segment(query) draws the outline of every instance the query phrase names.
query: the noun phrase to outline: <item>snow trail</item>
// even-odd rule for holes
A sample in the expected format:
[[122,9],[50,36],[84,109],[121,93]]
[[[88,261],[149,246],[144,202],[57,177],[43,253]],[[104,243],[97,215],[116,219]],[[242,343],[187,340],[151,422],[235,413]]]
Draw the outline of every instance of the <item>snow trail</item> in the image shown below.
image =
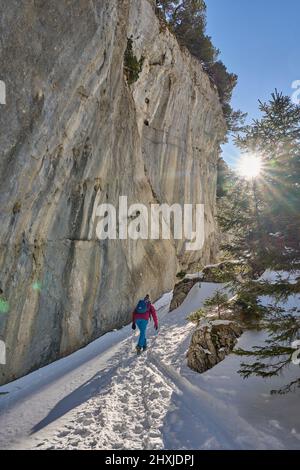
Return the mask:
[[[212,371],[199,375],[186,367],[186,353],[194,326],[186,320],[188,314],[201,306],[204,300],[217,289],[220,285],[203,283],[195,285],[182,305],[174,311],[169,313],[171,293],[166,295],[156,303],[160,324],[159,335],[155,334],[152,322],[148,328],[148,350],[137,357],[135,350],[138,332],[131,332],[130,326],[104,336],[86,348],[13,383],[0,388],[0,392],[10,392],[0,396],[0,448],[58,449],[264,449],[297,448],[300,430],[295,423],[283,423],[282,419],[274,413],[274,407],[266,410],[266,420],[256,426],[257,417],[249,417],[249,411],[259,396],[261,406],[269,406],[258,381],[252,393],[236,373],[238,365],[236,357],[229,356]],[[240,389],[248,397],[249,405],[240,401]],[[294,411],[297,403],[292,402]]]

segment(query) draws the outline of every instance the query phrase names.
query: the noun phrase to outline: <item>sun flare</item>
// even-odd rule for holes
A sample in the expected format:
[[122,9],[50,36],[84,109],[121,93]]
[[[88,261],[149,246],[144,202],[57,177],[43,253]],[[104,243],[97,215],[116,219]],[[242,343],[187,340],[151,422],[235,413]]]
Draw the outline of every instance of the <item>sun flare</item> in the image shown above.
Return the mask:
[[242,155],[240,159],[237,166],[237,173],[241,176],[245,178],[250,179],[258,177],[260,175],[262,168],[262,161],[260,157],[256,155],[246,154],[248,155]]

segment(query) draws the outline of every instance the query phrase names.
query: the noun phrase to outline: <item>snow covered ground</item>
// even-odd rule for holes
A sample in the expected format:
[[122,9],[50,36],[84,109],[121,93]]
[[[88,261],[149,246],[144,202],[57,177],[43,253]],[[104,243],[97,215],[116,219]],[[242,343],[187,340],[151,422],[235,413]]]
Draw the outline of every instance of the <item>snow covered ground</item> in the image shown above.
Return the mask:
[[[211,295],[219,286],[210,282],[195,285],[182,305],[174,311],[169,313],[171,294],[166,294],[156,305],[160,320],[160,330],[157,336],[151,323],[149,327],[149,350],[137,358],[134,348],[137,339],[130,326],[107,334],[83,349],[10,384],[0,387],[0,448],[57,449],[300,449],[299,393],[282,396],[271,396],[269,392],[299,375],[299,367],[293,365],[283,377],[265,381],[258,378],[242,379],[237,372],[240,362],[239,356],[231,355],[208,372],[200,375],[190,370],[186,365],[185,356],[194,326],[186,320],[187,315],[201,306],[204,299]],[[264,340],[264,333],[251,331],[244,334],[239,341],[239,346],[248,347]]]

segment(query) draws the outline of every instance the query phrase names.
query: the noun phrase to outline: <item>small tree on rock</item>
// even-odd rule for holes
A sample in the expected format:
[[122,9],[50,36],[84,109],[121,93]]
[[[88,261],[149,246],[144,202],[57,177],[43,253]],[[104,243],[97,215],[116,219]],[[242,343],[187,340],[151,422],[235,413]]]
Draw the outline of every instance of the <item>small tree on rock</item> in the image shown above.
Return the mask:
[[204,303],[204,308],[207,310],[212,307],[217,309],[219,320],[221,317],[221,315],[224,309],[228,307],[229,301],[227,294],[219,290],[213,295],[213,296],[207,299]]

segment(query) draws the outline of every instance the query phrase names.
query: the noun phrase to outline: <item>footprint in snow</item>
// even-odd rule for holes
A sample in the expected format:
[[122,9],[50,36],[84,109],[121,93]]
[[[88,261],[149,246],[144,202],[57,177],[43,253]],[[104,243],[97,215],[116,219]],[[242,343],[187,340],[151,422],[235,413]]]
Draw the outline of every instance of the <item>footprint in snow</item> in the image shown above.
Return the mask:
[[66,437],[66,436],[70,434],[70,431],[68,430],[64,430],[66,431],[63,431],[57,434],[57,437],[60,438]]

